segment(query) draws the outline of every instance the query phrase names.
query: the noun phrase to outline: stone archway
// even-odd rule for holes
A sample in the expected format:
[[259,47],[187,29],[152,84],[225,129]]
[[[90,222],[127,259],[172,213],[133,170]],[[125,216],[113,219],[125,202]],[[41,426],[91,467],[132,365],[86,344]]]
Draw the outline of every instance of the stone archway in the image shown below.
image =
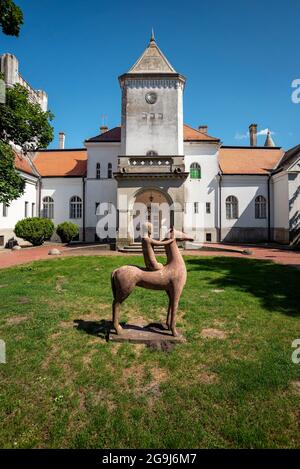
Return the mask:
[[[141,224],[146,220],[152,223],[153,227],[153,231],[152,235],[154,239],[159,239],[163,238],[173,222],[172,201],[169,195],[161,190],[148,188],[138,191],[133,200],[132,215],[132,228],[133,238],[136,242],[141,240],[142,231],[141,230]],[[141,207],[143,212],[141,214]]]

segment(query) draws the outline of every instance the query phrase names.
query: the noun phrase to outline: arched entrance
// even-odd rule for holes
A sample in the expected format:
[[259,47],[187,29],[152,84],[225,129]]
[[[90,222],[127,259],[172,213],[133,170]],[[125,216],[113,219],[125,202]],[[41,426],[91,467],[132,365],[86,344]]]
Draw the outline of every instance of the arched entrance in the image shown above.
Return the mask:
[[170,227],[173,219],[173,214],[171,208],[172,201],[169,195],[166,193],[157,189],[146,189],[138,192],[135,196],[133,204],[132,216],[133,234],[134,241],[140,241],[142,234],[142,226],[145,221],[149,221],[153,226],[153,230],[152,237],[155,239],[159,239],[163,238]]

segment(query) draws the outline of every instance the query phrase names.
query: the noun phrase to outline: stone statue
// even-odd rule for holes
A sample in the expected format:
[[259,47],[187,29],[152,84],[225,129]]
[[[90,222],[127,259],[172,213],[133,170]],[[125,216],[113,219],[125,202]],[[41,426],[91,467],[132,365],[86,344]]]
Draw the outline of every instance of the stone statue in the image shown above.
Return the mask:
[[[171,228],[169,232],[169,237],[161,241],[152,239],[149,234],[143,237],[143,251],[146,265],[148,270],[135,266],[127,265],[114,270],[111,277],[113,294],[114,298],[112,306],[113,314],[113,325],[117,334],[122,334],[122,328],[119,323],[120,311],[120,305],[130,294],[136,286],[149,289],[166,291],[169,299],[169,303],[166,324],[168,329],[171,330],[173,336],[177,336],[176,325],[176,314],[180,297],[185,284],[187,275],[185,263],[180,252],[176,241],[193,241],[192,238],[183,233]],[[153,248],[155,246],[164,246],[167,257],[167,261],[166,265],[159,264],[156,260]]]

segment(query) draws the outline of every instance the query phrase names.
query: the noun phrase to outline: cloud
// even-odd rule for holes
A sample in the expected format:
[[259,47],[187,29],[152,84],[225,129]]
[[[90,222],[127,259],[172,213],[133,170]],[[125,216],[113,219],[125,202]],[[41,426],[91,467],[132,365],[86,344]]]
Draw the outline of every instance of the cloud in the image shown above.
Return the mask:
[[243,134],[242,134],[238,132],[237,131],[234,138],[238,140],[242,140],[247,138],[249,137],[249,133]]
[[[260,135],[267,135],[269,131],[269,129],[267,128],[265,129],[263,129],[258,132],[257,133],[258,137]],[[273,135],[276,133],[271,131],[270,130],[270,134]]]
[[[233,137],[237,140],[241,140],[250,138],[249,137],[249,132],[245,133],[236,132],[235,137]],[[263,136],[268,134],[269,129],[267,128],[265,129],[263,129],[257,132],[257,136]],[[270,132],[271,135],[275,135],[275,132],[271,131]]]

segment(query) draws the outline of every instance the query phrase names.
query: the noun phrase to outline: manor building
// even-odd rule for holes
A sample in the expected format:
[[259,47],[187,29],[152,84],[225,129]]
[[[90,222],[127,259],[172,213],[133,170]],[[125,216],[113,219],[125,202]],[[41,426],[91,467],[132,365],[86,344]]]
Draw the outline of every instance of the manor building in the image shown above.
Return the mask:
[[[77,223],[80,229],[80,240],[87,242],[115,242],[119,249],[140,239],[140,225],[135,223],[137,203],[142,203],[149,207],[149,216],[154,223],[155,238],[162,236],[164,223],[189,233],[200,242],[229,242],[252,243],[269,242],[290,243],[299,241],[300,213],[300,145],[286,152],[275,145],[269,132],[264,147],[257,146],[257,125],[253,124],[249,126],[250,146],[225,146],[218,137],[210,136],[206,125],[195,129],[184,123],[183,114],[183,97],[185,85],[185,77],[176,71],[163,54],[152,35],[149,45],[129,71],[119,77],[121,92],[121,125],[112,129],[102,126],[99,135],[86,139],[84,149],[64,149],[64,134],[60,134],[60,148],[56,150],[40,150],[26,158],[16,154],[16,166],[26,179],[25,193],[8,207],[3,206],[0,215],[0,233],[4,244],[13,234],[13,229],[17,220],[30,216],[42,216],[50,218],[57,224],[67,220]],[[99,220],[108,213],[115,219],[116,230],[100,236],[96,229]],[[45,110],[46,96],[43,92],[36,92],[42,99],[41,104]],[[159,203],[171,208],[168,213],[162,215]],[[107,212],[99,212],[99,206],[104,203]],[[1,68],[6,63],[2,55]]]

